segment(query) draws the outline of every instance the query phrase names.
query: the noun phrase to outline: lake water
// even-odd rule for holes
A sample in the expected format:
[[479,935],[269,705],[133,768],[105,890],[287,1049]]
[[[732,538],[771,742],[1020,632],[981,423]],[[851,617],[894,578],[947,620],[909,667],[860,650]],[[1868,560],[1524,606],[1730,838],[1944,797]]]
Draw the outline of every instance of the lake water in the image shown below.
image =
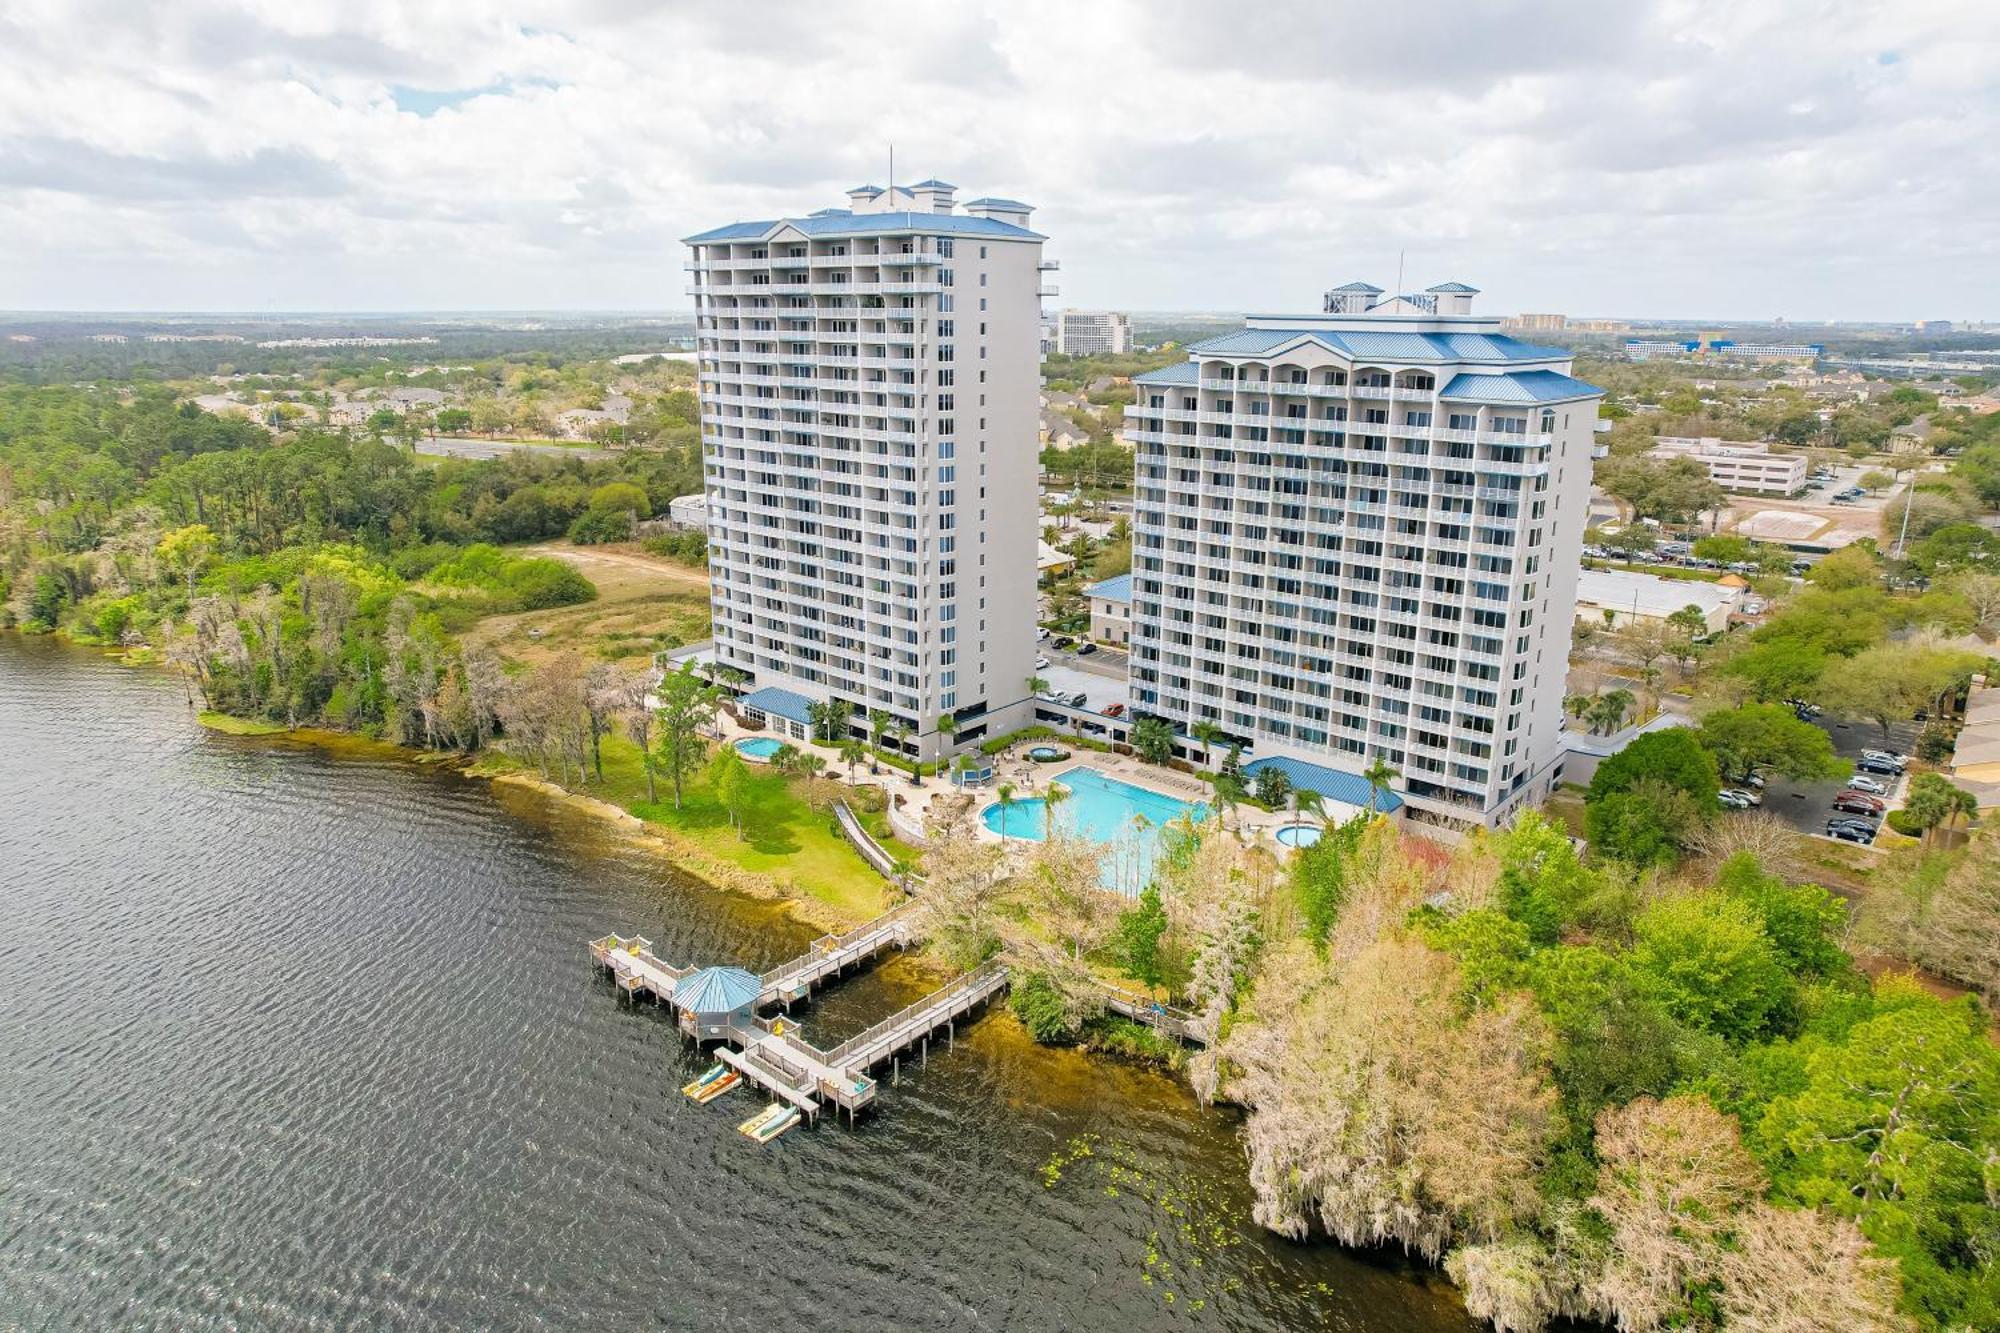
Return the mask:
[[[648,934],[664,956],[765,966],[793,953],[813,934],[769,909],[684,880],[620,835],[521,795],[359,745],[210,736],[196,726],[175,680],[55,644],[0,634],[0,1328],[394,1328],[991,1329],[1335,1329],[1464,1333],[1472,1327],[1443,1280],[1395,1259],[1273,1240],[1253,1225],[1233,1121],[1157,1074],[1031,1044],[1002,1009],[902,1079],[855,1131],[828,1121],[759,1148],[734,1132],[760,1102],[743,1090],[698,1109],[677,1092],[704,1065],[658,1009],[626,1006],[588,965],[585,941],[610,929]],[[804,1015],[822,1041],[856,1031],[927,988],[914,963],[901,959],[832,989]],[[1048,1186],[1043,1168],[1081,1140],[1093,1146]]]

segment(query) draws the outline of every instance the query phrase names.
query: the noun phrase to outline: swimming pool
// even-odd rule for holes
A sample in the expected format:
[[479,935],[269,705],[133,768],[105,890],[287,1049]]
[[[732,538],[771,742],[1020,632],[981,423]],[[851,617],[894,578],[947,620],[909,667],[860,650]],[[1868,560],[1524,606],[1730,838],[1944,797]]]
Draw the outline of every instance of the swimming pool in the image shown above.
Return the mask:
[[738,740],[735,744],[736,750],[746,758],[769,762],[786,743],[773,737],[750,737]]
[[[1059,824],[1090,840],[1114,849],[1105,859],[1104,882],[1107,887],[1135,896],[1148,880],[1162,827],[1186,815],[1197,823],[1206,818],[1209,807],[1164,795],[1106,776],[1090,768],[1077,767],[1053,778],[1071,794],[1057,806]],[[1015,800],[1004,807],[998,802],[986,806],[981,817],[987,829],[1006,837],[1037,841],[1047,837],[1048,805],[1043,797]]]
[[1321,840],[1323,830],[1319,826],[1302,824],[1289,824],[1280,828],[1275,835],[1277,841],[1284,845],[1297,848],[1311,847]]

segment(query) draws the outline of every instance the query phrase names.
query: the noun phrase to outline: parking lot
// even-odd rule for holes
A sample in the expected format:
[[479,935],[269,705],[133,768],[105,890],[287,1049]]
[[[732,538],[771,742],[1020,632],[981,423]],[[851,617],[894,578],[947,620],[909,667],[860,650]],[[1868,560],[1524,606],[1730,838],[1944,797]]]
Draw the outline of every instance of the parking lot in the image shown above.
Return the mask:
[[1049,690],[1067,699],[1079,691],[1086,696],[1085,708],[1102,714],[1109,705],[1128,703],[1127,681],[1122,672],[1110,676],[1079,667],[1067,657],[1045,652],[1051,664],[1035,673],[1048,682]]
[[[1768,783],[1763,808],[1806,834],[1825,837],[1826,820],[1835,813],[1831,803],[1845,785],[1844,780],[1800,785],[1775,776]],[[1907,756],[1911,751],[1920,725],[1912,721],[1900,723],[1891,728],[1889,741],[1884,742],[1881,729],[1871,723],[1858,724],[1822,717],[1814,722],[1831,735],[1837,755],[1852,761],[1865,749],[1880,749]],[[1890,791],[1885,799],[1890,809],[1899,807],[1906,778],[1877,777]]]

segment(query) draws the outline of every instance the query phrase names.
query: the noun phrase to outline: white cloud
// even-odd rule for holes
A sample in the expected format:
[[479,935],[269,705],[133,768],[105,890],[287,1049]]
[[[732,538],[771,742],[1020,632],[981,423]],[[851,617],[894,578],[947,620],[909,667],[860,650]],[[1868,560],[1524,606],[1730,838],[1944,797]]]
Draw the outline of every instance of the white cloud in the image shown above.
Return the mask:
[[2000,317],[2000,9],[1986,3],[1672,0],[1649,5],[1510,0],[1421,9],[1283,0],[1244,10],[1185,0],[941,4],[797,0],[730,9],[605,0],[515,6],[484,2],[14,0],[0,29],[0,308],[674,308],[686,306],[678,237],[718,222],[826,207],[849,185],[884,177],[893,140],[899,171],[1029,200],[1063,265],[1064,302],[1148,309],[1309,308],[1322,286],[1359,275],[1387,285],[1404,250],[1411,278],[1472,280],[1495,309],[1728,317]]

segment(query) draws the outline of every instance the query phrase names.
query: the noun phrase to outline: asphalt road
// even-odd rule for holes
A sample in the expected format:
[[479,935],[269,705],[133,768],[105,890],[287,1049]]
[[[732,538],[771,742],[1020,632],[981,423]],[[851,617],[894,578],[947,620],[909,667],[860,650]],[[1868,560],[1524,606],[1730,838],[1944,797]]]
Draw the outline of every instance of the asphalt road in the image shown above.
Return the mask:
[[[1806,834],[1824,836],[1825,821],[1833,814],[1832,801],[1845,786],[1845,780],[1801,785],[1774,777],[1766,788],[1764,808]],[[1881,749],[1908,756],[1921,725],[1911,720],[1893,726],[1886,744],[1880,728],[1871,723],[1858,724],[1822,717],[1815,722],[1832,737],[1836,753],[1851,761],[1864,749]],[[1893,808],[1905,779],[1879,778],[1891,789],[1887,799]]]

